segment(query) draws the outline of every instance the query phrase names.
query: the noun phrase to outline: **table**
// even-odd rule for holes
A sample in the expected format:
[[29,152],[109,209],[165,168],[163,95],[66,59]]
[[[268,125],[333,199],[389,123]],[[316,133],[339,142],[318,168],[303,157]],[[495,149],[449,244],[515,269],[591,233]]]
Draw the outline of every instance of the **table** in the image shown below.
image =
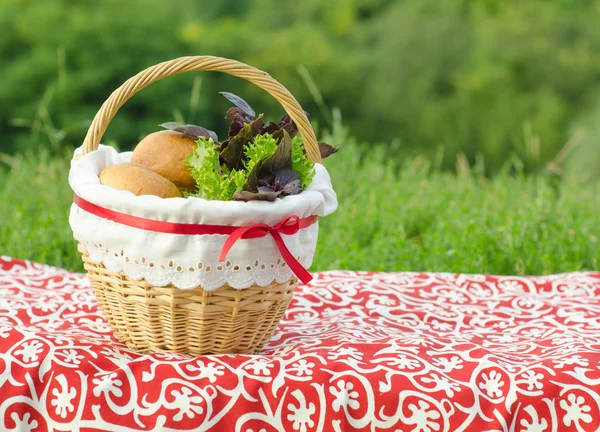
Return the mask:
[[455,431],[594,431],[600,429],[600,273],[576,273],[530,278],[451,274],[383,273],[344,271],[317,273],[310,286],[300,286],[288,311],[268,346],[261,355],[231,355],[195,357],[165,353],[142,355],[130,351],[113,338],[84,275],[30,262],[2,257],[0,261],[0,429],[7,431],[93,431],[208,430],[254,432],[287,431],[403,431],[426,432]]

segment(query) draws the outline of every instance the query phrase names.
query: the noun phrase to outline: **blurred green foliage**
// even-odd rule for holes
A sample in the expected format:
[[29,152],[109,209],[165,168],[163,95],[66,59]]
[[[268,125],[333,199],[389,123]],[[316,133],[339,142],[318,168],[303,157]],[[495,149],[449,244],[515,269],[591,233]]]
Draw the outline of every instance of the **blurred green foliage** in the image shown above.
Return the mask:
[[[420,155],[440,158],[443,167],[454,167],[458,155],[463,152],[470,164],[481,163],[487,173],[496,172],[515,154],[524,162],[526,171],[538,171],[580,132],[582,136],[572,158],[562,157],[575,172],[585,167],[599,173],[598,147],[600,112],[600,0],[301,0],[130,0],[75,1],[1,0],[0,7],[0,61],[0,152],[12,152],[48,143],[53,150],[80,144],[90,120],[111,91],[139,70],[161,61],[179,56],[208,54],[234,58],[267,71],[291,90],[320,125],[329,126],[332,106],[340,107],[352,135],[362,142],[400,141],[393,154],[398,158]],[[130,149],[142,136],[157,129],[157,124],[171,120],[194,122],[224,133],[223,114],[228,103],[216,95],[221,89],[238,93],[269,115],[280,115],[281,109],[262,90],[223,74],[189,74],[158,82],[132,98],[113,121],[104,140]]]

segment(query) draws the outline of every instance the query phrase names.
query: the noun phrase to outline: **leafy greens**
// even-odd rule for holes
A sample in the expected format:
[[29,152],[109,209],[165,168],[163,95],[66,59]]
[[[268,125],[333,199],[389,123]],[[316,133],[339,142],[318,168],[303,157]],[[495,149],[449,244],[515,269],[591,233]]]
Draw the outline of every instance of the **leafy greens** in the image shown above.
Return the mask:
[[[228,139],[221,143],[217,142],[215,134],[205,129],[194,125],[164,124],[167,128],[179,131],[188,135],[197,134],[198,142],[192,153],[186,161],[197,184],[196,192],[187,196],[195,196],[210,200],[236,200],[245,201],[260,200],[273,201],[278,198],[300,193],[310,184],[314,175],[314,164],[307,155],[295,124],[287,114],[282,117],[278,123],[269,122],[265,123],[261,115],[257,116],[251,106],[241,98],[230,93],[222,92],[221,94],[236,106],[228,109],[226,116],[231,122]],[[337,152],[338,148],[323,143],[318,143],[323,158]]]

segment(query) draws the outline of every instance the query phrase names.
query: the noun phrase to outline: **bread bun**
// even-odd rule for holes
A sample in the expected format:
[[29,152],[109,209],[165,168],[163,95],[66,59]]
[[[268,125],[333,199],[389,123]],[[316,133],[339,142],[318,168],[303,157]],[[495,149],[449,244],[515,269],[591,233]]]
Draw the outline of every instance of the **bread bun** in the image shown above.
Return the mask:
[[138,144],[133,153],[131,162],[145,167],[159,174],[173,183],[181,190],[192,192],[195,188],[196,184],[189,169],[185,164],[186,158],[191,155],[197,142],[192,138],[179,132],[168,130],[153,133],[147,136]]
[[155,195],[163,198],[182,197],[180,190],[170,181],[153,171],[141,166],[130,163],[123,163],[110,166],[103,170],[99,177],[101,183],[119,190],[126,190],[138,195]]

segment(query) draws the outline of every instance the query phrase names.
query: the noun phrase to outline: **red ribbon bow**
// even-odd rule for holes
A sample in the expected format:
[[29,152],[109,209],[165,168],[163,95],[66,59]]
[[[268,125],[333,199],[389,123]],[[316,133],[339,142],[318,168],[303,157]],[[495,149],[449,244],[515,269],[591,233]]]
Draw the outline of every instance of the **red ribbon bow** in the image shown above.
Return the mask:
[[265,224],[260,224],[238,228],[230,234],[223,247],[218,261],[223,262],[232,246],[241,238],[259,238],[271,234],[284,260],[297,277],[305,284],[309,283],[313,279],[310,274],[298,261],[290,252],[280,234],[289,235],[296,234],[300,228],[300,220],[298,216],[293,215],[284,219],[274,226],[270,226]]
[[289,251],[280,234],[289,235],[295,234],[301,229],[306,228],[317,221],[317,216],[312,216],[301,219],[297,216],[293,215],[285,218],[277,224],[273,226],[262,224],[240,227],[222,225],[188,224],[152,220],[110,210],[92,203],[74,194],[74,203],[83,210],[99,217],[125,225],[144,230],[173,234],[193,235],[222,234],[229,235],[221,251],[219,261],[223,262],[233,245],[240,239],[262,238],[267,235],[271,234],[285,262],[296,276],[305,284],[309,283],[313,278],[310,274]]

